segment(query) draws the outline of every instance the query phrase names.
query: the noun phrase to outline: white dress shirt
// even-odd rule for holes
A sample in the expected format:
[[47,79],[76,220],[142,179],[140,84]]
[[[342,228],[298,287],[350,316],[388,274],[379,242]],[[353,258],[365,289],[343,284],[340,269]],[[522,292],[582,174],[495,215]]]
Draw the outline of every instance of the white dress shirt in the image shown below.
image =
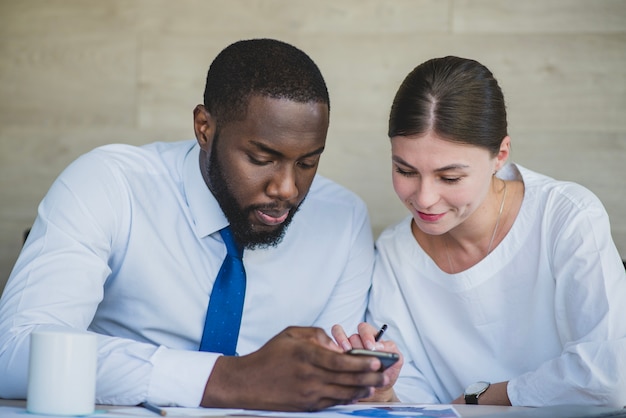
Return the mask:
[[[99,334],[97,397],[98,403],[132,405],[147,399],[155,403],[197,407],[218,354],[198,352],[209,296],[226,251],[218,231],[229,223],[204,182],[199,169],[199,148],[194,140],[174,143],[156,143],[141,147],[117,145],[103,146],[77,159],[56,180],[39,207],[38,216],[6,286],[0,306],[0,398],[22,398],[26,397],[29,335],[34,328],[59,325],[76,329],[87,329]],[[256,350],[272,337],[289,325],[318,326],[328,331],[336,322],[353,331],[364,316],[374,259],[373,241],[366,206],[355,194],[317,175],[305,200],[278,247],[244,251],[247,285],[242,323],[237,349],[240,356]]]
[[622,406],[626,404],[626,273],[611,236],[608,216],[599,200],[587,189],[572,183],[557,181],[510,163],[498,174],[505,179],[523,179],[525,187],[523,203],[513,226],[504,239],[486,258],[467,270],[456,274],[444,273],[421,248],[411,233],[411,217],[386,230],[377,241],[377,255],[367,319],[376,324],[389,323],[386,337],[396,341],[406,359],[395,389],[402,402],[448,403],[462,394],[466,385],[481,380],[495,382],[508,381],[508,395],[513,405],[593,404]]

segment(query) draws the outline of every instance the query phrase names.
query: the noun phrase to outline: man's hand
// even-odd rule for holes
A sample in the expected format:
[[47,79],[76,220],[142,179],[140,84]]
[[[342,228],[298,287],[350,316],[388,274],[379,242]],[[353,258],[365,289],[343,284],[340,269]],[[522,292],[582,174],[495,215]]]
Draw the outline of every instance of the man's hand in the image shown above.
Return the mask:
[[306,327],[289,327],[270,340],[259,350],[248,355],[239,357],[223,356],[217,360],[207,383],[201,405],[207,407],[258,409],[284,411],[314,411],[340,404],[348,404],[373,395],[375,387],[380,387],[388,384],[388,378],[376,371],[380,368],[380,360],[373,358],[368,358],[346,355],[321,329]]

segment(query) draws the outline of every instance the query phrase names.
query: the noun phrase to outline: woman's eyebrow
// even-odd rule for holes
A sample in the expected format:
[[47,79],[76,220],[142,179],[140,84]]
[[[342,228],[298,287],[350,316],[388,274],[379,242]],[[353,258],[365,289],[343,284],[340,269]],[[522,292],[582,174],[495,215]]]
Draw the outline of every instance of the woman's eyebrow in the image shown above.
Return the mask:
[[[438,168],[433,171],[438,172],[443,172],[458,169],[465,169],[469,168],[469,165],[463,164],[451,164],[446,166]],[[410,164],[403,160],[401,157],[397,156],[392,156],[393,161],[410,168],[417,170],[417,169]]]
[[435,169],[435,172],[440,172],[454,170],[461,169],[465,169],[469,168],[469,165],[463,164],[451,164],[437,169]]

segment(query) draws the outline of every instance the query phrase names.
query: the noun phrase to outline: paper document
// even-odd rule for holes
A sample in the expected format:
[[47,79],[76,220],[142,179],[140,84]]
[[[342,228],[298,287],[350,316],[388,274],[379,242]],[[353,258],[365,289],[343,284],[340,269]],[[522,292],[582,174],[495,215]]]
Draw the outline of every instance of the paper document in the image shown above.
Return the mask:
[[420,417],[425,418],[459,418],[460,416],[452,406],[448,405],[395,404],[378,404],[358,403],[356,404],[332,407],[321,411],[308,413],[304,412],[299,413],[289,412],[255,411],[245,411],[242,415],[250,415],[264,417],[295,418],[404,418]]

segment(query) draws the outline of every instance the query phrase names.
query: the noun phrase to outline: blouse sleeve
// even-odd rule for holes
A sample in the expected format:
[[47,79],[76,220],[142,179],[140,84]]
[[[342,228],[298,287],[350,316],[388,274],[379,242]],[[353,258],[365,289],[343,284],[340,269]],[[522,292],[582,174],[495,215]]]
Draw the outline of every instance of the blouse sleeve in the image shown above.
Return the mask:
[[561,355],[540,365],[537,369],[510,380],[508,386],[508,395],[513,405],[535,406],[572,403],[604,405],[621,407],[626,404],[626,273],[612,238],[608,215],[599,200],[590,192],[580,186],[572,185],[563,193],[567,198],[556,200],[549,209],[550,215],[543,230],[551,247],[549,257],[555,283],[555,295],[554,306],[558,332],[563,348]]

